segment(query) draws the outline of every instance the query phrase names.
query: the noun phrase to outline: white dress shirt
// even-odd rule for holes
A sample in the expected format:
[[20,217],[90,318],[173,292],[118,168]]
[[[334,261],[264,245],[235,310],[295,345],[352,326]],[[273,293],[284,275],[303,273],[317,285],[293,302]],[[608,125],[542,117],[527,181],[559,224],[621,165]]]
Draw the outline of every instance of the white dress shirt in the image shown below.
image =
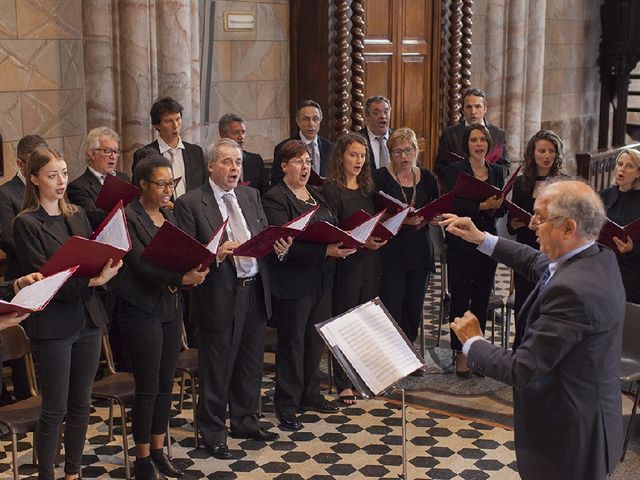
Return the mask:
[[171,147],[160,137],[158,137],[158,142],[160,154],[171,161],[174,179],[183,178],[176,187],[174,193],[174,198],[177,198],[186,192],[186,187],[185,168],[183,154],[185,147],[180,137],[179,141],[175,149]]

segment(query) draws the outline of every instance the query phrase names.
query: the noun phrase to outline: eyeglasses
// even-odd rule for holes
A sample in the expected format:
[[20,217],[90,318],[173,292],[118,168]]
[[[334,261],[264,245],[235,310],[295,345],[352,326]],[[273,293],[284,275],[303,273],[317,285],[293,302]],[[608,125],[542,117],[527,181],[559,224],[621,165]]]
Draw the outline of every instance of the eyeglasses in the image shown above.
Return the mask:
[[299,166],[305,165],[311,167],[313,164],[312,160],[294,159],[296,160],[289,160],[288,164],[289,163]]
[[531,217],[530,221],[529,226],[532,229],[537,229],[541,225],[559,219],[564,218],[566,217],[561,216],[557,216],[547,219],[542,220],[539,215],[538,213],[534,213]]
[[402,155],[409,156],[413,154],[414,152],[414,148],[412,147],[407,147],[403,149],[394,149],[389,152],[394,156],[399,157]]
[[178,178],[170,181],[171,182],[161,181],[147,180],[148,182],[153,184],[157,186],[160,190],[164,190],[168,188],[170,190],[175,190],[175,189],[179,183],[182,177]]
[[96,151],[100,151],[102,152],[107,156],[111,156],[113,155],[118,156],[122,153],[120,149],[102,148],[95,148],[92,150]]

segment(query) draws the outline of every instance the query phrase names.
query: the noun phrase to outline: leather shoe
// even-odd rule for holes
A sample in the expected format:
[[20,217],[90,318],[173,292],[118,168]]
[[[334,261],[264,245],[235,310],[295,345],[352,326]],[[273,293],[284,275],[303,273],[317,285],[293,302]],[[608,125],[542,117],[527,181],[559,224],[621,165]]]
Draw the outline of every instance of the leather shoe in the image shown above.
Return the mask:
[[283,412],[277,412],[276,415],[280,423],[279,427],[284,430],[293,431],[297,431],[301,429],[302,425],[293,411],[285,411]]
[[157,468],[155,464],[150,457],[145,457],[143,458],[137,458],[134,464],[134,476],[136,480],[167,480],[165,475],[160,472]]
[[153,449],[151,451],[151,458],[153,462],[156,466],[158,470],[168,477],[179,478],[185,475],[185,472],[178,468],[164,452],[160,449],[157,450]]
[[237,434],[232,431],[230,435],[234,438],[247,439],[252,439],[258,441],[268,442],[277,440],[280,436],[276,433],[270,431],[263,428],[257,428],[259,429],[250,432]]
[[205,447],[210,454],[214,457],[218,459],[225,460],[231,459],[232,455],[227,446],[226,443],[221,443],[214,445],[205,445]]
[[302,405],[300,408],[301,411],[315,411],[321,413],[335,413],[339,412],[339,409],[335,402],[329,401],[323,399],[318,402],[310,405]]

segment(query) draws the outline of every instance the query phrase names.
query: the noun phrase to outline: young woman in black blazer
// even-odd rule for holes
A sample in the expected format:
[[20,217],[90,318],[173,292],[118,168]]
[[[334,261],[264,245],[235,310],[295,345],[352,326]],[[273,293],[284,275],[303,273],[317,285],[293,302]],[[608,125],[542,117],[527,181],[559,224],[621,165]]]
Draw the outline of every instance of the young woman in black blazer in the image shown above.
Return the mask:
[[[450,321],[470,310],[479,319],[483,332],[486,324],[487,314],[490,295],[494,285],[494,280],[497,263],[487,256],[477,251],[476,246],[448,233],[446,237],[447,249],[447,263],[451,290]],[[482,181],[501,189],[504,185],[503,170],[498,164],[485,162],[485,157],[490,150],[492,145],[490,134],[486,127],[480,124],[472,124],[467,127],[464,144],[466,159],[455,163],[448,168],[444,179],[448,191],[452,191],[459,173],[464,172]],[[462,216],[468,216],[480,230],[496,234],[496,219],[504,214],[503,197],[493,197],[481,202],[457,196],[454,200],[453,213]],[[460,353],[461,344],[455,333],[451,332],[451,346],[455,356],[455,373],[463,378],[470,378],[470,372],[466,363],[466,357]]]
[[[364,137],[356,133],[348,133],[339,137],[333,145],[329,166],[329,172],[322,193],[339,224],[362,209],[372,215],[376,214],[373,199],[374,187],[371,172],[371,163],[367,161],[367,143]],[[380,257],[377,250],[387,242],[370,236],[364,248],[344,259],[337,262],[332,297],[332,314],[335,316],[376,297],[379,292],[380,277],[382,272]],[[350,380],[337,361],[333,360],[333,372],[340,403],[344,405],[353,405],[357,399]]]
[[136,387],[134,403],[132,410],[132,427],[136,450],[134,473],[136,480],[156,480],[166,476],[179,477],[184,474],[162,451],[170,411],[171,397],[176,364],[181,345],[182,319],[182,304],[180,290],[181,285],[200,285],[209,269],[199,272],[200,266],[184,274],[153,266],[142,259],[141,254],[165,221],[176,223],[169,206],[175,185],[170,161],[156,153],[142,159],[136,166],[134,175],[142,192],[140,199],[134,199],[125,209],[132,249],[124,259],[125,264],[116,288],[118,296],[117,314],[127,345]]
[[[64,467],[66,480],[78,478],[80,469],[89,415],[91,390],[100,357],[101,329],[106,323],[106,314],[94,291],[115,276],[123,262],[113,265],[109,260],[99,275],[93,278],[73,277],[66,282],[43,311],[32,314],[25,322],[25,328],[32,344],[42,398],[42,410],[35,436],[35,444],[38,454],[38,479],[54,480],[54,464],[61,425],[66,416],[64,435],[65,462]],[[55,150],[39,147],[31,155],[27,163],[27,168],[24,210],[15,219],[13,232],[15,248],[23,273],[39,270],[61,245],[73,235],[89,237],[92,232],[87,216],[82,209],[66,202],[65,195],[68,180],[66,162]]]
[[[276,386],[274,398],[277,416],[282,429],[298,430],[302,427],[296,415],[299,408],[334,414],[338,409],[334,402],[329,402],[320,394],[320,375],[319,364],[324,346],[314,325],[331,318],[331,294],[333,281],[335,258],[345,258],[354,253],[356,249],[342,249],[339,244],[324,245],[302,241],[294,240],[286,256],[280,259],[271,256],[270,282],[273,301],[273,315],[278,325],[278,343],[276,355]],[[307,185],[312,165],[311,159],[304,144],[298,140],[290,140],[281,147],[281,166],[286,175],[279,183],[263,196],[262,203],[270,225],[282,225],[315,207],[320,206],[310,223],[322,220],[335,224],[335,217],[326,205],[326,201],[316,189]]]
[[[539,188],[549,178],[562,175],[563,147],[563,142],[554,132],[547,130],[541,130],[532,136],[526,147],[522,164],[522,174],[517,177],[512,192],[512,202],[533,215],[533,207]],[[515,330],[513,347],[514,351],[519,344],[524,328],[524,322],[520,319],[519,312],[526,299],[536,286],[521,274],[514,272],[515,300],[514,306]],[[535,231],[530,229],[528,225],[514,218],[509,218],[507,228],[511,234],[515,234],[518,242],[539,249]]]
[[[380,298],[410,341],[416,341],[420,323],[423,319],[423,306],[430,273],[434,269],[433,248],[428,226],[417,230],[411,227],[422,222],[422,217],[408,217],[399,233],[380,249],[383,270],[380,291]],[[416,165],[419,150],[415,132],[408,128],[400,128],[393,131],[387,142],[390,155],[390,163],[374,172],[376,189],[382,191],[406,204],[418,209],[438,198],[437,180],[429,170]]]

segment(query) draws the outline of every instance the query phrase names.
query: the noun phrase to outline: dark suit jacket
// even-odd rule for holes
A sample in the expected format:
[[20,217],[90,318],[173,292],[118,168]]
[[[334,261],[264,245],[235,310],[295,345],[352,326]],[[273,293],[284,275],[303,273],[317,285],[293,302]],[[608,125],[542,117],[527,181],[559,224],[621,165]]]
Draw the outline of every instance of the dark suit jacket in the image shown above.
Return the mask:
[[[83,208],[89,219],[92,229],[95,230],[104,219],[108,212],[96,207],[95,202],[102,187],[102,185],[96,176],[87,168],[83,174],[68,184],[67,194],[70,202]],[[130,182],[129,176],[122,172],[116,171],[116,176],[123,180]]]
[[7,264],[5,274],[5,279],[14,279],[19,275],[20,266],[16,257],[13,242],[13,223],[14,219],[22,209],[24,198],[25,185],[20,178],[16,175],[8,182],[0,186],[0,227],[1,237],[0,248],[5,252]]
[[[226,329],[234,320],[235,312],[237,273],[232,257],[227,257],[219,266],[215,259],[210,268],[210,272],[201,285],[190,292],[190,318],[195,320],[199,328],[215,331]],[[211,186],[208,182],[178,198],[174,206],[174,211],[179,227],[203,244],[208,243],[223,222],[221,214]],[[258,190],[248,187],[238,186],[234,191],[252,237],[269,226],[261,204]],[[266,259],[259,259],[258,264],[264,292],[265,308],[267,316],[271,316],[271,297],[268,268]]]
[[[87,319],[96,326],[103,327],[107,322],[107,317],[103,306],[95,294],[94,289],[88,286],[89,278],[83,277],[72,277],[63,285],[43,311],[31,314],[24,325],[30,338],[53,339],[66,338],[79,331],[87,313]],[[72,216],[64,217],[64,223],[58,222],[41,208],[37,211],[23,212],[15,218],[13,231],[15,250],[20,262],[21,268],[20,275],[38,271],[55,252],[73,235],[88,238],[92,232],[89,222],[82,209]]]
[[[374,146],[371,144],[367,127],[364,127],[356,132],[364,137],[367,143],[368,151],[368,159],[370,163],[371,172],[374,172],[377,168],[375,162],[375,157],[373,151]],[[388,133],[389,135],[393,132],[393,128],[389,128]],[[375,145],[375,149],[379,146]]]
[[[272,289],[274,296],[283,299],[299,299],[314,291],[331,288],[335,269],[335,260],[326,257],[326,245],[294,240],[284,261],[278,261],[274,256],[270,256],[272,279]],[[282,181],[263,196],[263,203],[270,225],[282,225],[295,218],[307,211],[300,208],[300,202],[286,185]],[[314,187],[307,185],[308,192],[324,207],[323,211],[333,219],[332,223],[336,223],[326,201]],[[318,211],[309,223],[314,223],[323,212]]]
[[270,189],[269,172],[267,168],[265,168],[263,159],[259,154],[248,152],[243,150],[243,163],[242,167],[243,175],[243,181],[249,181],[251,182],[249,186],[258,189],[261,195]]
[[[619,376],[622,327],[625,310],[625,295],[614,254],[604,247],[593,245],[561,265],[540,294],[536,288],[522,307],[520,315],[526,323],[522,342],[515,353],[482,341],[475,342],[471,347],[468,360],[470,368],[514,386],[515,441],[518,470],[523,479],[557,480],[602,480],[613,470],[621,455],[623,433]],[[500,238],[492,258],[512,268],[536,283],[550,261],[546,255],[530,247]]]
[[[149,314],[153,312],[163,295],[170,295],[169,287],[180,288],[183,274],[157,267],[142,260],[141,256],[144,249],[151,241],[157,230],[151,219],[138,199],[134,199],[125,209],[127,224],[132,245],[132,249],[124,258],[124,266],[118,276],[116,292],[119,297]],[[163,208],[161,211],[166,220],[173,224],[177,222],[169,209]]]
[[[436,159],[436,174],[441,178],[445,176],[445,168],[448,163],[447,152],[455,153],[461,157],[465,157],[464,139],[466,128],[464,121],[456,125],[447,127],[443,131],[438,144],[438,151]],[[506,141],[506,135],[505,131],[496,126],[486,122],[487,128],[491,136],[493,148],[497,145],[503,145],[502,157],[496,163],[502,167],[504,177],[507,177],[509,173],[510,163],[508,156],[508,151]]]
[[[284,173],[281,166],[281,159],[280,150],[285,143],[290,140],[300,140],[300,135],[299,133],[294,136],[287,139],[279,143],[274,149],[274,158],[271,170],[271,185],[276,186],[284,176]],[[318,135],[317,138],[321,161],[320,172],[316,172],[322,177],[324,177],[328,174],[328,170],[333,142]]]
[[[185,184],[185,190],[188,191],[196,188],[206,182],[209,176],[207,166],[202,148],[200,146],[183,141],[184,147],[183,156],[185,171],[185,176],[182,180]],[[135,167],[142,157],[142,150],[145,148],[152,148],[160,153],[158,140],[155,141],[136,151],[133,156],[132,171],[135,171]],[[138,181],[133,174],[133,185],[137,185]]]

